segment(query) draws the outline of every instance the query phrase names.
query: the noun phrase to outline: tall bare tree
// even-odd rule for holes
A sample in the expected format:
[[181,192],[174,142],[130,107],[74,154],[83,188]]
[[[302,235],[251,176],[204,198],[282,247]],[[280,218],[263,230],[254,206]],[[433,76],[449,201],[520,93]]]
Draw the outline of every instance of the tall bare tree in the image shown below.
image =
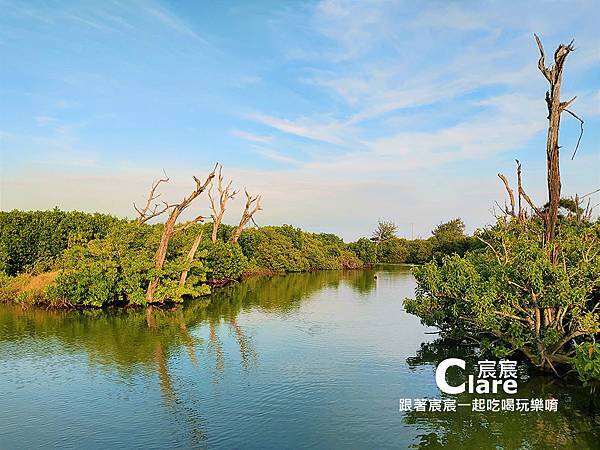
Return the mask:
[[[217,166],[209,173],[204,182],[195,177],[193,177],[196,184],[195,189],[179,203],[171,205],[167,205],[170,212],[169,216],[164,225],[163,231],[158,249],[155,256],[155,268],[159,270],[163,269],[169,243],[176,229],[176,223],[180,215],[185,209],[189,207],[192,202],[206,190],[213,180]],[[149,282],[146,294],[146,302],[150,304],[154,303],[154,296],[159,280],[158,276]],[[201,220],[201,216],[195,220]]]
[[246,189],[245,191],[246,199],[245,208],[239,223],[237,227],[234,230],[231,237],[231,242],[235,244],[238,240],[247,224],[253,219],[254,214],[262,209],[260,203],[261,199],[261,195],[251,196]]
[[212,236],[211,235],[212,242],[216,242],[218,230],[222,222],[222,219],[225,212],[227,201],[234,198],[238,191],[234,190],[232,192],[231,187],[232,181],[230,180],[225,187],[223,186],[222,165],[219,165],[217,180],[218,207],[212,194],[214,184],[209,188],[208,195],[210,199],[212,212],[211,216],[213,221]]
[[558,141],[561,113],[566,110],[572,104],[576,97],[564,102],[560,102],[560,92],[564,65],[568,54],[574,50],[573,41],[568,44],[560,44],[554,53],[554,63],[546,68],[544,49],[538,36],[534,35],[540,54],[538,68],[547,80],[549,84],[549,89],[546,93],[546,100],[548,111],[548,128],[546,153],[547,159],[548,208],[545,214],[545,242],[554,242],[561,192],[559,145]]

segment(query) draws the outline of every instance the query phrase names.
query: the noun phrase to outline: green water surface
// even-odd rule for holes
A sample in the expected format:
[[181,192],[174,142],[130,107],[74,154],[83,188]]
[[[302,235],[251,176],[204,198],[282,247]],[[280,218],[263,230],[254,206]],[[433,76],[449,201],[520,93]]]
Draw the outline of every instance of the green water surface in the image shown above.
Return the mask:
[[[415,282],[407,267],[393,266],[371,270],[347,272],[333,271],[255,278],[218,290],[209,301],[196,301],[171,309],[116,311],[49,311],[0,305],[0,449],[62,448],[244,448],[267,449],[308,448],[334,449],[433,448],[600,448],[600,416],[593,388],[568,385],[538,374],[521,363],[518,398],[558,398],[558,412],[473,412],[466,406],[454,412],[399,412],[399,398],[442,398],[433,378],[436,364],[447,357],[460,357],[476,365],[473,349],[441,341],[402,308],[402,300],[413,293]],[[466,405],[474,397],[464,394],[457,399]]]

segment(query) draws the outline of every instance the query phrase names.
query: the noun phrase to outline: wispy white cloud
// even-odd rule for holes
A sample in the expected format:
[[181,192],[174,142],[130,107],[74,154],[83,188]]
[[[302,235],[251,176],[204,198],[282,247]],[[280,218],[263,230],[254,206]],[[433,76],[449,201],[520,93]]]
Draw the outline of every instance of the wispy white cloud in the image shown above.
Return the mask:
[[[112,135],[103,136],[103,127],[81,133],[51,116],[68,117],[92,109],[86,98],[64,88],[38,110],[25,115],[40,126],[26,136],[0,135],[26,169],[2,177],[3,207],[52,207],[59,198],[61,207],[110,211],[120,215],[131,214],[131,200],[143,197],[150,182],[161,171],[142,166],[161,165],[171,136],[184,129],[212,149],[226,133],[247,142],[249,151],[239,155],[223,154],[225,169],[236,185],[263,194],[265,209],[257,220],[262,224],[289,222],[314,230],[340,232],[350,239],[367,233],[377,216],[394,220],[402,226],[414,221],[417,234],[426,235],[434,225],[459,213],[472,228],[491,221],[488,209],[505,194],[495,175],[499,170],[511,174],[514,156],[525,161],[528,192],[539,201],[545,198],[543,136],[547,124],[544,101],[545,81],[536,69],[537,49],[531,35],[539,30],[550,54],[556,43],[575,35],[578,50],[569,58],[564,95],[579,95],[573,109],[586,119],[598,116],[599,90],[589,80],[600,63],[593,13],[598,8],[583,0],[574,8],[565,8],[565,14],[554,13],[567,3],[560,1],[519,5],[520,21],[514,21],[515,3],[432,3],[336,0],[283,8],[282,21],[295,21],[292,33],[288,22],[266,23],[271,17],[247,18],[276,34],[255,36],[269,49],[246,48],[245,41],[236,49],[230,34],[219,41],[227,43],[213,63],[227,66],[212,72],[190,62],[202,52],[188,51],[203,35],[189,17],[180,16],[160,2],[114,2],[117,8],[77,7],[77,16],[107,29],[86,25],[85,35],[127,30],[157,39],[151,42],[166,53],[176,47],[173,72],[183,95],[157,98],[196,114],[194,102],[222,98],[226,105],[216,115],[210,110],[206,128],[191,127],[186,119],[160,122],[159,116],[149,115],[150,123],[161,123],[160,132],[145,124],[139,128],[158,143],[141,158],[116,155]],[[166,168],[173,181],[165,190],[165,198],[180,198],[192,182],[190,174],[201,176],[213,154],[183,140],[175,151],[185,152],[185,158],[170,158]],[[597,179],[598,147],[585,138],[577,159],[564,165],[564,193],[589,190],[590,179]],[[165,80],[162,73],[137,92],[138,100]],[[137,135],[117,136],[138,149],[149,142]],[[242,199],[235,199],[227,220],[237,221]],[[102,79],[88,76],[83,86],[102,86]],[[51,21],[65,23],[64,11],[50,13]],[[208,205],[201,199],[190,214],[202,214]],[[181,68],[191,69],[193,82],[175,72]],[[530,142],[542,143],[539,154],[527,159],[536,150]],[[172,46],[159,47],[166,40],[178,39]],[[121,81],[116,73],[110,92]],[[564,143],[570,142],[567,120]],[[235,111],[254,111],[240,118]],[[253,169],[243,167],[250,157],[252,164]],[[92,134],[102,135],[94,145]],[[244,88],[260,82],[256,89]]]
[[202,42],[206,41],[197,33],[180,19],[167,11],[157,6],[144,6],[144,10],[150,15],[152,16],[165,26],[170,29],[176,32]]
[[41,115],[42,116],[36,116],[35,119],[36,123],[41,126],[49,124],[57,121],[57,119],[53,117]]
[[287,156],[284,154],[275,150],[266,148],[259,148],[255,151],[260,155],[271,160],[288,164],[300,165],[302,162],[294,158]]
[[343,134],[349,131],[348,127],[334,120],[313,118],[283,119],[265,114],[256,113],[248,115],[248,118],[262,124],[284,133],[314,140],[321,141],[333,144],[340,144],[344,141]]
[[257,143],[267,143],[273,141],[273,137],[271,136],[260,135],[249,132],[235,129],[231,133],[235,136],[241,139]]

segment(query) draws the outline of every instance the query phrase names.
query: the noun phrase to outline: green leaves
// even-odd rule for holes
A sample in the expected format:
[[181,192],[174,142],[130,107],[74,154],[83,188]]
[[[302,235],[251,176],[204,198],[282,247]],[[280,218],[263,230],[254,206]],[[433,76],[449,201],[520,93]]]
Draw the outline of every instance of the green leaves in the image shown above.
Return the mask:
[[236,279],[240,277],[247,266],[248,262],[239,245],[217,240],[216,242],[209,242],[204,245],[203,250],[203,254],[206,259],[206,269],[208,277],[215,280],[230,279]]
[[38,271],[45,270],[52,265],[64,250],[70,246],[87,242],[92,239],[104,237],[112,225],[118,222],[116,218],[103,214],[90,214],[76,211],[66,212],[55,209],[47,211],[20,211],[0,212],[0,270],[12,275],[32,270],[40,261],[44,261],[44,267],[38,266]]
[[[559,264],[553,264],[549,258],[550,248],[542,242],[543,228],[539,221],[532,219],[523,224],[515,220],[506,222],[501,220],[493,227],[478,234],[486,246],[463,255],[444,256],[439,262],[434,261],[413,270],[417,283],[415,299],[405,299],[406,310],[418,316],[425,324],[436,326],[447,333],[481,340],[482,336],[493,336],[495,344],[489,348],[498,355],[519,350],[529,356],[532,361],[544,369],[551,369],[554,363],[568,360],[567,355],[576,345],[574,337],[581,336],[593,339],[600,330],[599,286],[600,268],[600,224],[578,223],[563,218],[559,224]],[[595,373],[591,368],[585,374]],[[580,364],[577,370],[585,368]]]
[[288,225],[279,227],[271,226],[245,230],[239,241],[241,247],[249,262],[249,267],[254,271],[291,272],[301,272],[315,270],[323,270],[361,267],[362,263],[355,255],[348,252],[349,247],[339,238],[333,235],[307,233]]
[[577,371],[581,380],[585,383],[594,380],[600,379],[600,344],[588,341],[575,346],[576,351],[575,355],[572,359],[572,364]]
[[[61,270],[53,285],[49,287],[48,294],[51,299],[63,299],[72,304],[97,307],[120,303],[144,305],[146,301],[146,291],[148,283],[157,276],[159,281],[155,297],[158,301],[181,301],[184,296],[194,297],[209,294],[210,288],[205,284],[207,268],[201,260],[195,260],[190,264],[187,260],[187,254],[194,238],[192,234],[177,234],[170,245],[165,264],[161,271],[154,268],[154,257],[162,231],[162,225],[147,225],[139,226],[132,222],[120,222],[111,228],[106,237],[73,246],[64,252],[59,263]],[[178,286],[182,270],[189,270],[188,278],[184,286]],[[197,259],[206,256],[206,252],[197,252]]]

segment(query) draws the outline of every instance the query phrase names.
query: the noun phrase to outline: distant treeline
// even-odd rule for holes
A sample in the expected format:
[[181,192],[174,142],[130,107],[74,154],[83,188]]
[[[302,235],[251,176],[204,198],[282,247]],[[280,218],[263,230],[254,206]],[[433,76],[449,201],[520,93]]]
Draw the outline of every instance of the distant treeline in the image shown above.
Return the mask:
[[[214,243],[211,238],[212,223],[197,223],[181,224],[169,247],[165,267],[159,271],[154,266],[154,256],[162,235],[163,224],[142,224],[99,213],[68,212],[54,209],[47,211],[22,211],[0,212],[0,295],[4,300],[91,306],[104,306],[110,304],[145,304],[145,290],[149,279],[160,277],[158,297],[161,301],[178,301],[185,297],[196,297],[208,294],[212,285],[238,279],[245,275],[345,269],[355,269],[380,263],[424,263],[442,254],[463,253],[477,244],[472,238],[464,235],[464,226],[459,219],[440,225],[429,239],[407,240],[398,238],[389,229],[370,239],[362,238],[352,243],[346,243],[337,235],[322,233],[309,233],[289,225],[245,229],[235,244],[230,237],[235,227],[221,225]],[[199,236],[200,244],[194,257],[190,259],[190,250]],[[37,284],[35,278],[48,273],[53,273]]]
[[483,245],[476,237],[464,235],[465,224],[458,218],[438,225],[432,232],[432,237],[425,239],[416,239],[412,240],[400,238],[395,235],[396,227],[392,222],[379,222],[378,226],[371,238],[362,238],[355,242],[349,244],[350,249],[364,264],[371,265],[378,263],[399,264],[403,263],[414,264],[423,264],[435,259],[439,260],[442,256],[456,254],[463,256],[467,251],[479,248]]

